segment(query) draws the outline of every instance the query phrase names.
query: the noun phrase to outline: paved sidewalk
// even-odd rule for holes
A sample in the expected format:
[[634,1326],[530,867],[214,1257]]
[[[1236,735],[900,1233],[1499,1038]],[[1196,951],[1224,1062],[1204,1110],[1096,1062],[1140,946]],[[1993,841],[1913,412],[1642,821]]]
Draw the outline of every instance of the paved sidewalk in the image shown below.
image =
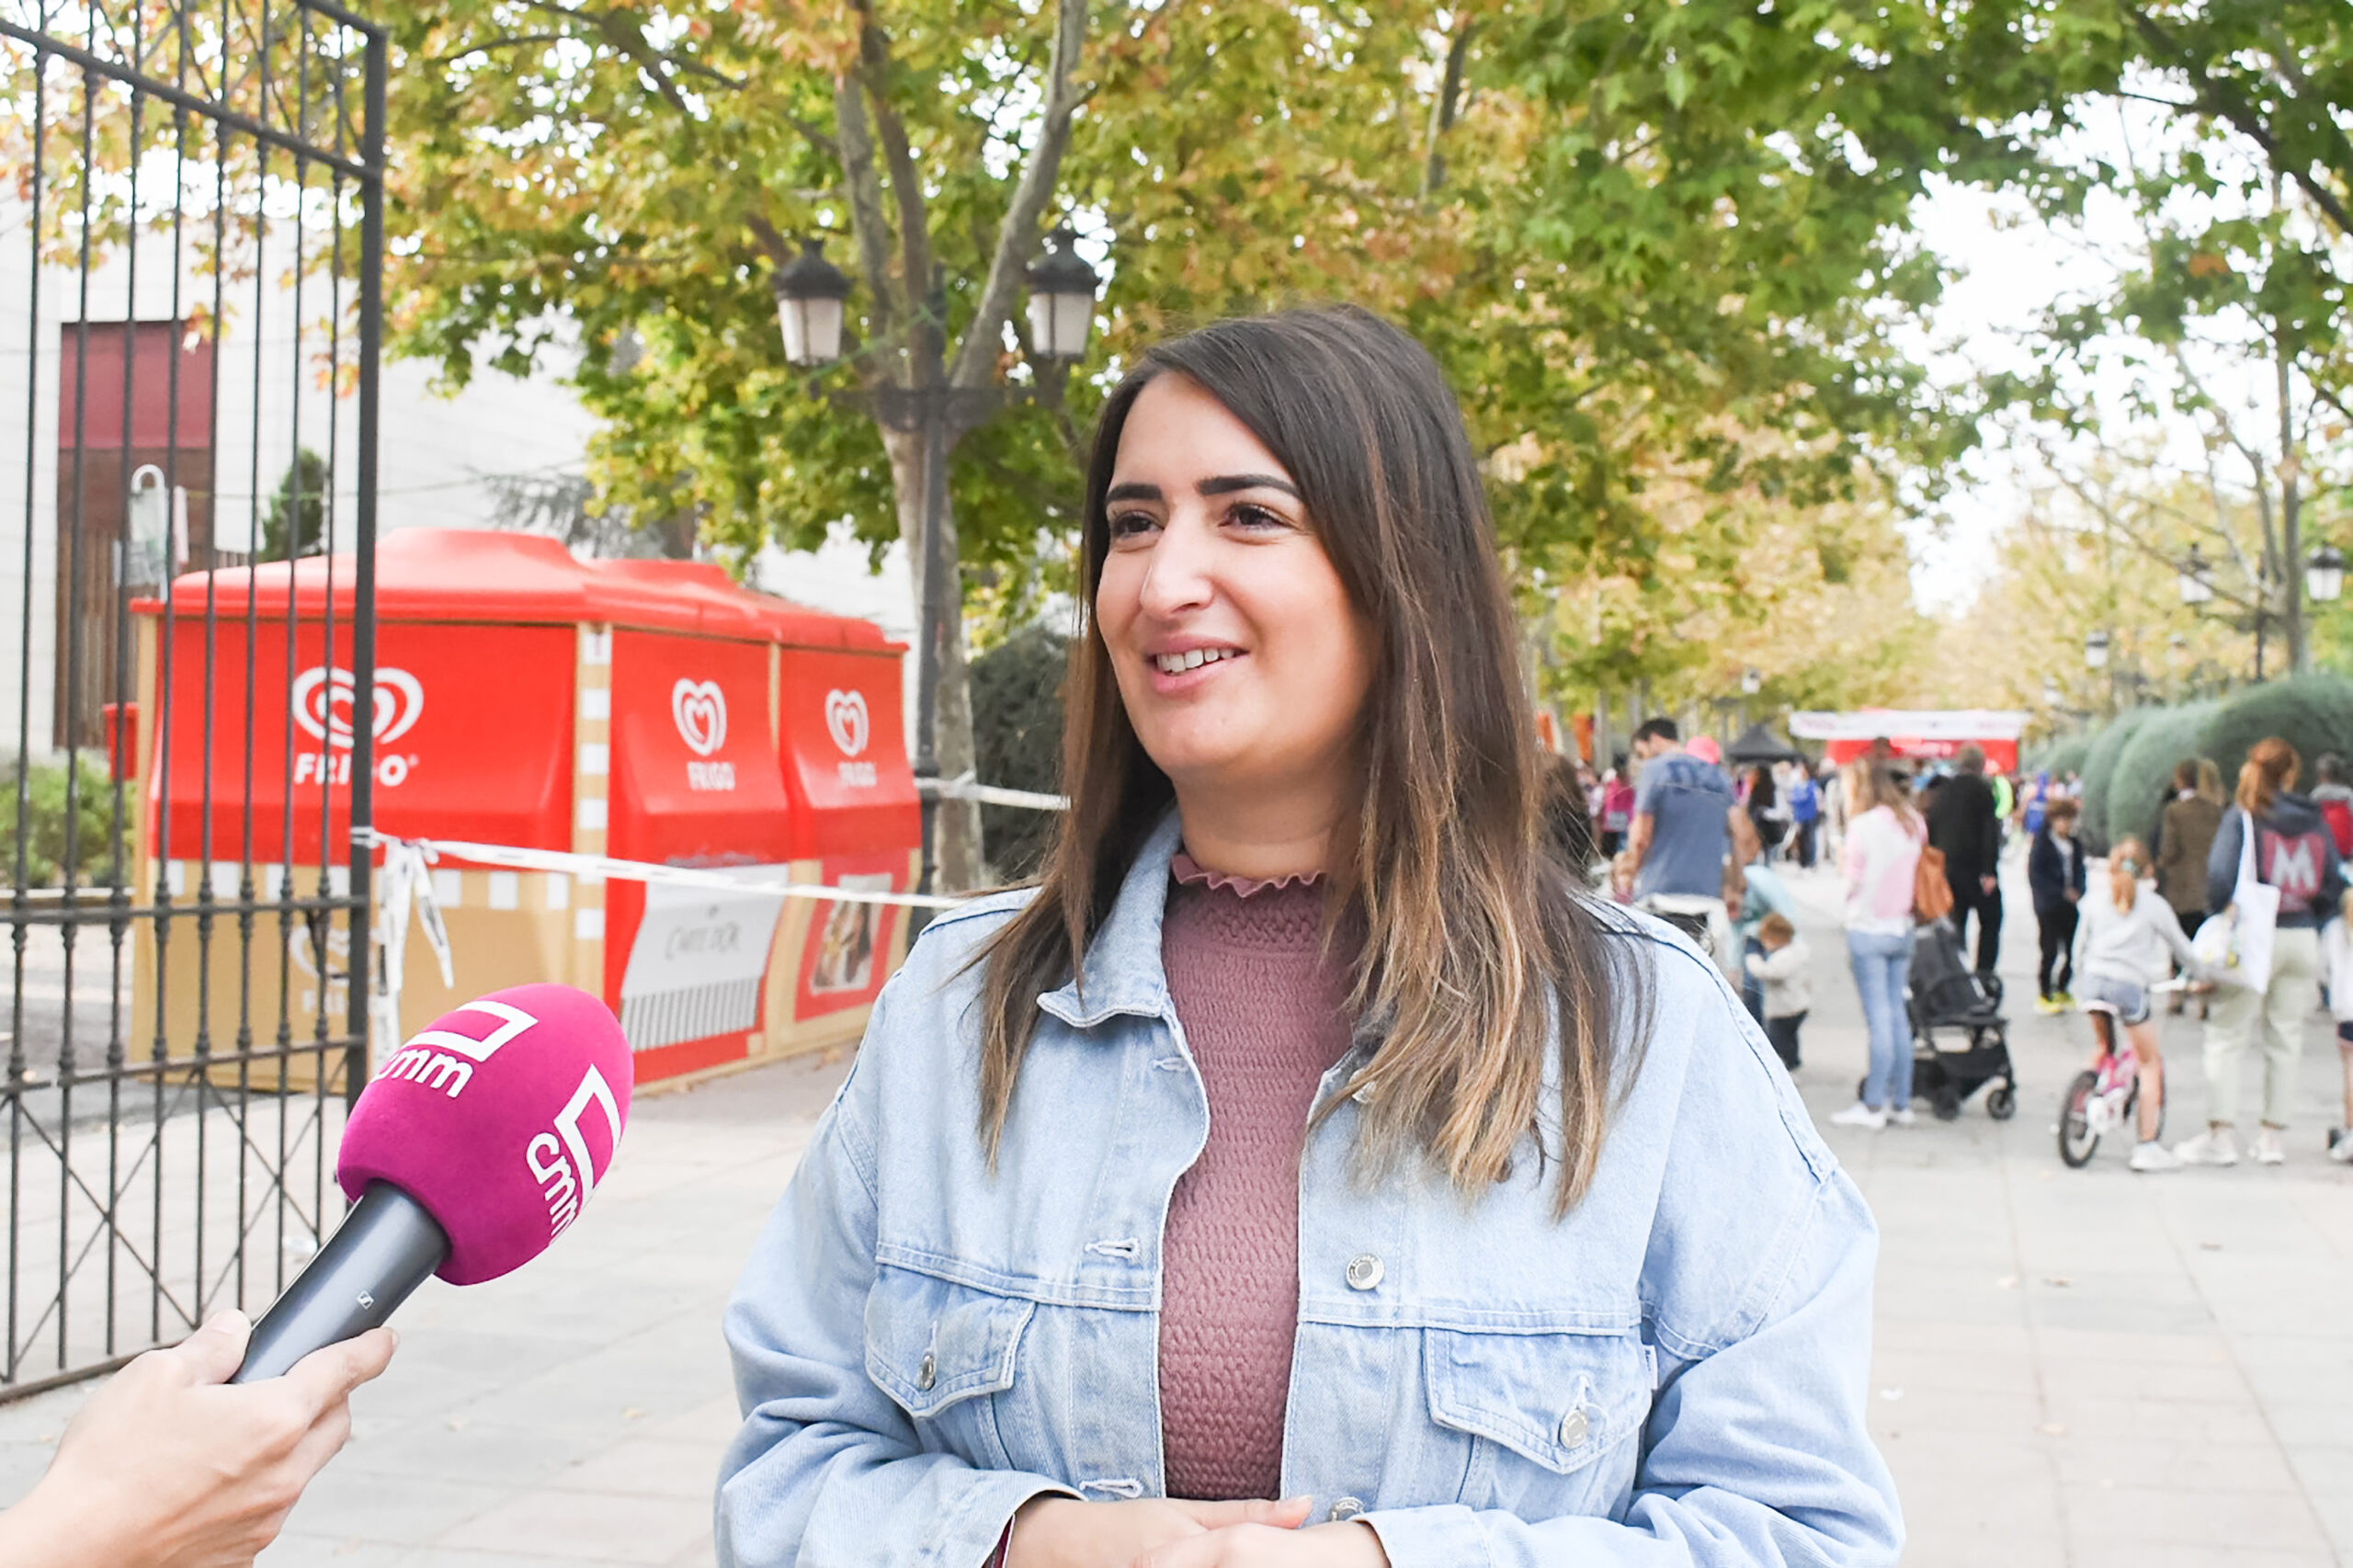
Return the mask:
[[[1829,1128],[1831,1142],[1870,1199],[1884,1230],[1871,1423],[1903,1487],[1915,1564],[2346,1565],[2353,1554],[2353,1172],[2321,1158],[2336,1082],[2324,1019],[2315,1013],[2305,1061],[2305,1100],[2286,1166],[2132,1176],[2111,1147],[2083,1173],[2061,1168],[2052,1132],[2058,1096],[2087,1052],[2078,1020],[2037,1018],[2029,1003],[2012,1009],[2022,1098],[2016,1120],[1997,1125],[1973,1102],[1958,1122],[1872,1133]],[[356,1440],[307,1496],[265,1568],[531,1568],[531,1564],[710,1564],[710,1494],[717,1454],[736,1424],[717,1321],[726,1292],[843,1066],[797,1063],[640,1103],[617,1172],[559,1247],[514,1278],[458,1292],[433,1282],[400,1316],[404,1346],[390,1374],[358,1396]],[[1815,1004],[1800,1084],[1819,1119],[1850,1100],[1866,1052],[1836,920],[1835,878],[1797,879],[1815,959]],[[84,1391],[0,1407],[0,1500],[22,1494]],[[2203,1094],[2194,1020],[2172,1020],[2165,1042],[2177,1066],[2175,1134],[2196,1125]],[[2019,888],[2004,949],[2012,994],[2030,996],[2034,928]]]

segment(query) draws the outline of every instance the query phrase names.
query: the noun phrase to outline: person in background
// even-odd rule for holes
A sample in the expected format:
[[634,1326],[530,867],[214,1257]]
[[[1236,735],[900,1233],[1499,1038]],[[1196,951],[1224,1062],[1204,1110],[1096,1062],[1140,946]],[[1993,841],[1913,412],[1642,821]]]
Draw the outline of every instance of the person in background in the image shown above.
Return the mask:
[[[1724,859],[1729,849],[1742,867],[1756,859],[1758,848],[1749,819],[1733,800],[1732,790],[1721,769],[1684,749],[1674,720],[1662,716],[1646,721],[1635,733],[1634,754],[1641,763],[1628,845],[1614,863],[1613,880],[1621,895],[1638,903],[1656,895],[1721,901]],[[1684,919],[1675,920],[1698,939],[1704,935],[1704,921],[1697,930]]]
[[2327,822],[2340,858],[2353,857],[2353,787],[2347,784],[2345,761],[2336,753],[2323,753],[2314,763],[2316,781],[2310,796]]
[[1929,845],[1942,853],[1954,903],[1950,917],[1957,937],[1966,942],[1968,916],[1973,913],[1977,920],[1975,970],[1980,976],[1993,975],[1998,956],[2002,908],[1997,881],[2001,828],[1995,792],[1985,778],[1983,748],[1970,744],[1958,753],[1952,776],[1929,794],[1925,809]]
[[2085,904],[2076,962],[2087,998],[2112,1006],[2116,1023],[2126,1031],[2138,1069],[2137,1140],[2129,1168],[2144,1173],[2179,1169],[2182,1160],[2160,1142],[2165,1100],[2164,1067],[2149,989],[2168,977],[2177,960],[2187,971],[2198,968],[2189,943],[2170,904],[2155,894],[2154,883],[2142,881],[2149,857],[2142,841],[2129,836],[2111,847],[2108,859],[2109,901]]
[[1586,807],[1586,793],[1581,783],[1579,766],[1568,757],[1554,753],[1544,759],[1545,792],[1543,807],[1546,829],[1562,850],[1564,861],[1578,874],[1580,886],[1588,886],[1596,852],[1594,827]]
[[2290,742],[2273,735],[2256,743],[2241,769],[2233,805],[2224,812],[2208,859],[2207,907],[2217,912],[2233,904],[2244,845],[2252,842],[2255,876],[2279,892],[2268,986],[2260,993],[2241,985],[2221,985],[2212,996],[2204,1048],[2209,1127],[2174,1150],[2187,1164],[2234,1165],[2239,1157],[2234,1136],[2241,1060],[2254,1048],[2264,1060],[2261,1122],[2252,1152],[2258,1164],[2279,1165],[2286,1159],[2282,1136],[2291,1110],[2304,1019],[2312,1009],[2319,975],[2318,926],[2336,914],[2346,886],[2335,842],[2321,813],[2309,798],[2294,792],[2302,760]]
[[1599,820],[1601,853],[1613,860],[1624,849],[1633,813],[1635,795],[1627,754],[1620,753],[1613,758],[1609,773],[1603,785],[1603,804]]
[[2210,761],[2185,757],[2174,769],[2171,796],[2161,807],[2152,852],[2161,897],[2172,907],[2185,932],[2193,935],[2208,915],[2207,862],[2224,811],[2218,771]]
[[2029,840],[2042,829],[2046,807],[2051,796],[2049,772],[2041,769],[2019,790],[2016,808],[2018,824]]
[[1816,862],[1818,832],[1822,814],[1821,796],[1809,767],[1802,761],[1791,767],[1790,785],[1784,796],[1792,824],[1795,855],[1801,869],[1812,869]]
[[1891,1124],[1911,1126],[1912,1050],[1904,1002],[1914,930],[1915,880],[1927,835],[1904,786],[1887,763],[1859,759],[1845,772],[1847,823],[1843,856],[1847,952],[1868,1026],[1870,1065],[1859,1100],[1830,1119],[1836,1124],[1879,1129]]
[[1767,1038],[1786,1068],[1793,1073],[1802,1063],[1800,1030],[1811,1006],[1810,950],[1787,915],[1777,912],[1764,916],[1757,928],[1757,948],[1745,956],[1745,971],[1761,985],[1763,1021]]
[[2327,924],[2321,936],[2322,971],[2326,982],[2329,1008],[2332,1014],[2339,1055],[2343,1091],[2342,1121],[2327,1134],[2327,1153],[2332,1161],[2353,1165],[2353,888],[2339,900],[2339,918]]
[[385,1369],[396,1343],[392,1330],[381,1328],[314,1352],[281,1377],[231,1387],[226,1381],[243,1362],[251,1327],[241,1312],[219,1313],[179,1345],[141,1355],[103,1385],[66,1426],[47,1472],[22,1501],[0,1513],[0,1562],[10,1568],[216,1568],[246,1564],[275,1539],[305,1485],[344,1445],[350,1432],[349,1395]]
[[1745,970],[1745,957],[1757,951],[1761,923],[1773,915],[1793,915],[1795,902],[1777,872],[1760,859],[1738,868],[1726,861],[1722,892],[1728,938],[1718,945],[1727,980],[1739,989],[1752,1017],[1761,1024],[1766,1020],[1762,985]]
[[1769,863],[1786,831],[1788,819],[1780,805],[1779,791],[1769,765],[1757,764],[1749,770],[1747,787],[1743,803],[1761,848],[1759,858]]
[[2073,951],[2078,927],[2080,902],[2087,885],[2083,849],[2074,835],[2079,809],[2073,800],[2061,796],[2047,802],[2041,825],[2030,842],[2028,865],[2029,881],[2039,930],[2038,1011],[2050,1016],[2073,1006]]
[[2011,780],[2007,775],[1996,773],[1988,778],[1995,797],[1996,851],[2006,846],[2006,836],[2015,815],[2016,793]]

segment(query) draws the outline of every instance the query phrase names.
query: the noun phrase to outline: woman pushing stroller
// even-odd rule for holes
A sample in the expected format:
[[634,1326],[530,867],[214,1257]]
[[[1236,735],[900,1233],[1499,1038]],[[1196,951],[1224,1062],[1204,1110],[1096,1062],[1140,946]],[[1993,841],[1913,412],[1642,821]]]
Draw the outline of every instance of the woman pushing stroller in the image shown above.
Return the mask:
[[2134,1052],[2141,1088],[2137,1100],[2136,1142],[2129,1166],[2138,1172],[2175,1170],[2184,1162],[2160,1142],[2165,1100],[2164,1068],[2151,1001],[2152,989],[2169,977],[2175,959],[2191,975],[2202,973],[2174,909],[2157,894],[2154,880],[2143,881],[2151,860],[2141,840],[2129,836],[2112,846],[2108,860],[2110,899],[2103,904],[2084,901],[2074,963],[2086,1002],[2107,1004],[2125,1033]]

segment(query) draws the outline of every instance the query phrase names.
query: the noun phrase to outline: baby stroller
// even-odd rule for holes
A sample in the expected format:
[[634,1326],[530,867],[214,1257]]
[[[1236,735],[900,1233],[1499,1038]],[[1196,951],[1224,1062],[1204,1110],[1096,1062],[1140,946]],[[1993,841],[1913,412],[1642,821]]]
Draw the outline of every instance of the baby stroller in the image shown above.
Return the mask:
[[1907,988],[1907,1015],[1914,1043],[1914,1097],[1925,1099],[1939,1120],[1956,1119],[1965,1101],[1982,1086],[1994,1083],[1985,1098],[1986,1110],[1995,1119],[2008,1119],[2016,1111],[2016,1079],[2006,1038],[2006,1020],[2001,1012],[2002,986],[1998,977],[1977,975],[1969,964],[1958,931],[1949,920],[1940,918],[1916,927]]

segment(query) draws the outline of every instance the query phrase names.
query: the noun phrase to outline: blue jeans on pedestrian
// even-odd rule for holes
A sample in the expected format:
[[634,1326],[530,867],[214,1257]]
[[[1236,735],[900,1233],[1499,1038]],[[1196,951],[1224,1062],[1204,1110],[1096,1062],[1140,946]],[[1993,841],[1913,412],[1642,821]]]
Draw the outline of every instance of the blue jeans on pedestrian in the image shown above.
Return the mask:
[[1907,1108],[1912,1086],[1912,1048],[1905,997],[1913,939],[1909,934],[1887,934],[1849,930],[1847,935],[1851,969],[1859,994],[1869,1034],[1869,1068],[1862,1100],[1870,1108]]

